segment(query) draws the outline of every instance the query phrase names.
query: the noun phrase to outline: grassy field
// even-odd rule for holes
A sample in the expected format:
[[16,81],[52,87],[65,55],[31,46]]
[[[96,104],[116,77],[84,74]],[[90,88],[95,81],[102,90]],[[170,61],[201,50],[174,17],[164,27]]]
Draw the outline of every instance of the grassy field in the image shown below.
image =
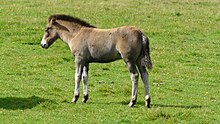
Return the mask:
[[[44,0],[6,0],[1,2],[0,7],[0,83],[1,90],[0,97],[0,122],[4,124],[19,123],[102,123],[106,124],[111,123],[160,123],[220,124],[220,10],[220,0],[140,0],[136,1],[126,0],[59,0],[48,1]],[[74,104],[69,103],[73,95],[74,83],[74,60],[67,45],[66,45],[59,40],[55,43],[47,50],[41,49],[40,44],[48,15],[57,14],[67,14],[78,17],[100,28],[111,28],[126,25],[133,25],[139,27],[149,37],[150,41],[151,55],[154,68],[149,72],[150,88],[152,100],[152,109],[147,109],[144,105],[144,92],[143,85],[140,80],[139,87],[139,94],[137,103],[134,108],[128,108],[131,92],[131,83],[129,74],[125,65],[122,61],[118,61],[106,64],[91,64],[89,74],[89,90],[90,98],[87,104],[80,103]]]

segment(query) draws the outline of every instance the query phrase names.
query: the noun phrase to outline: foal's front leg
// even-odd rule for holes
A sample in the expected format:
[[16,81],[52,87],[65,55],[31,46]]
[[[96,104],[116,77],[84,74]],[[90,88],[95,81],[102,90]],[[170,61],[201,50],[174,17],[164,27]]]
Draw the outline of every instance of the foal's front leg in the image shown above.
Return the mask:
[[84,85],[84,97],[82,102],[85,103],[87,102],[88,98],[88,76],[89,64],[85,64],[84,68],[83,66],[83,71],[82,78]]
[[79,61],[76,57],[76,62],[74,63],[76,63],[75,78],[75,89],[73,98],[71,102],[74,103],[76,103],[79,97],[80,91],[80,83],[82,76],[83,69],[84,65],[82,62],[83,61]]

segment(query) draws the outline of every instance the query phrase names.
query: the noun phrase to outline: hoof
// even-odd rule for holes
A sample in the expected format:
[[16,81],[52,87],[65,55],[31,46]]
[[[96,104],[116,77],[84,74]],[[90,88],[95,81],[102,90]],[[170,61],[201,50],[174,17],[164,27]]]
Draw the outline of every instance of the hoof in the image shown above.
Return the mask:
[[75,95],[71,102],[72,103],[76,103],[79,98],[79,95]]
[[136,101],[137,100],[133,100],[129,103],[129,107],[133,107],[135,105]]
[[88,95],[84,95],[83,101],[81,102],[86,103],[88,99]]
[[150,108],[150,104],[151,100],[150,97],[146,100],[145,105],[147,108]]

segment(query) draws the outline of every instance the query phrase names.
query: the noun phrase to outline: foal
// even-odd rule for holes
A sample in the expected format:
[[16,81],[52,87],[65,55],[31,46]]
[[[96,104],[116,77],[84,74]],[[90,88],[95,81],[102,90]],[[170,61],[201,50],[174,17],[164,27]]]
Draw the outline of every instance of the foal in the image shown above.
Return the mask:
[[83,101],[85,104],[88,99],[88,85],[87,87],[88,77],[89,63],[94,62],[105,63],[114,61],[119,59],[123,59],[127,66],[130,73],[131,78],[132,82],[132,94],[131,99],[129,105],[131,108],[136,103],[138,91],[138,78],[140,73],[144,86],[146,95],[145,98],[145,105],[150,109],[150,98],[148,82],[148,74],[145,67],[152,68],[152,65],[150,57],[149,45],[149,41],[147,37],[140,30],[135,27],[127,26],[117,28],[109,29],[99,29],[80,19],[65,15],[51,15],[48,19],[48,23],[45,29],[45,33],[41,42],[41,46],[46,49],[56,40],[59,38],[67,43],[72,53],[75,57],[75,63],[76,67],[75,74],[75,89],[73,98],[71,102],[76,103],[79,97],[80,91],[80,82],[82,78],[84,86],[84,97]]

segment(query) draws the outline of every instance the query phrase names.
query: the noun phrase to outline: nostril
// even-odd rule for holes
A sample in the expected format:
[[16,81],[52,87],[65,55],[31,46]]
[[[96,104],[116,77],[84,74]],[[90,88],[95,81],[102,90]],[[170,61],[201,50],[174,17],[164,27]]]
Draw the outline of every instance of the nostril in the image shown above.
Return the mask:
[[41,44],[42,49],[43,48],[46,48],[46,44]]

